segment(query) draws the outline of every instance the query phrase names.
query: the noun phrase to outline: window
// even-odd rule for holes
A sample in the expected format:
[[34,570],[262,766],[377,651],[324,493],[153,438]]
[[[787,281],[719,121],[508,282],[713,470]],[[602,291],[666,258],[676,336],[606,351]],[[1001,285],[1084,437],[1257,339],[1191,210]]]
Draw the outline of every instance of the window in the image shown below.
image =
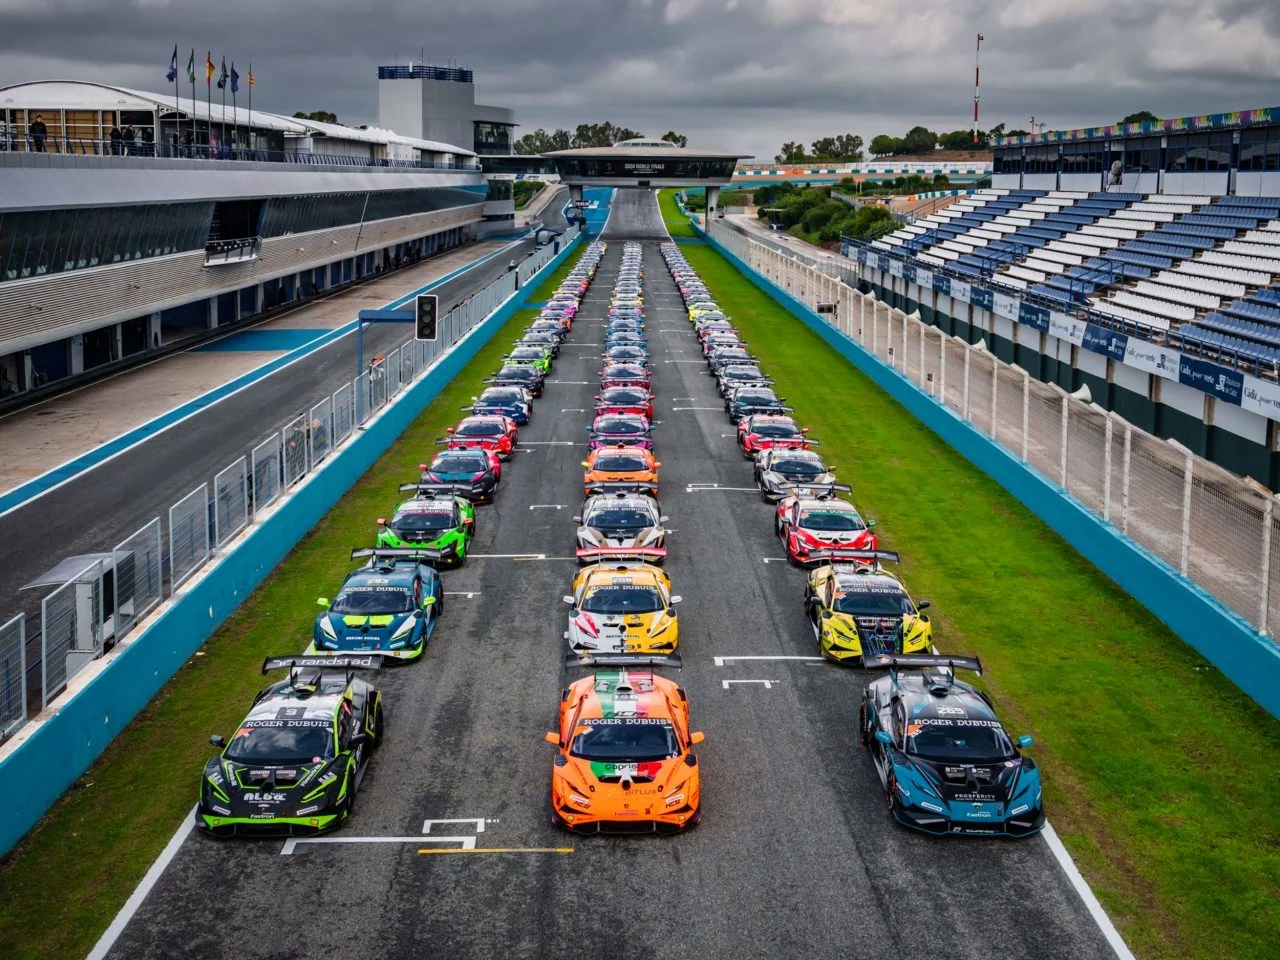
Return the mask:
[[993,169],[993,174],[1020,174],[1023,168],[1022,157],[1022,149],[1019,145],[1014,147],[1002,148],[995,150]]
[[1168,138],[1168,148],[1165,169],[1171,172],[1212,172],[1229,170],[1232,146],[1232,133],[1216,132],[1173,135]]
[[1059,168],[1059,147],[1055,145],[1029,146],[1026,151],[1026,164],[1025,173],[1030,174],[1048,174],[1057,173]]
[[1081,143],[1072,143],[1064,145],[1062,160],[1062,173],[1090,174],[1102,172],[1104,168],[1103,157],[1104,143],[1100,141]]
[[1123,152],[1124,172],[1129,173],[1157,172],[1160,168],[1160,158],[1161,142],[1159,137],[1146,137],[1120,141],[1118,145]]
[[1239,171],[1275,171],[1280,169],[1280,127],[1265,127],[1242,130],[1240,137]]

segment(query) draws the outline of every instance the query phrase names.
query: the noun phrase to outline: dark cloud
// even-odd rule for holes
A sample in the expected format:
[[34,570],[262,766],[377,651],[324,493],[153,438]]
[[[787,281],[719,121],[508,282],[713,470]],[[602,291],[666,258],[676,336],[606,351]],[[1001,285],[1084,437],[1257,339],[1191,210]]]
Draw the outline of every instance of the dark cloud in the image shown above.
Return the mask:
[[1033,115],[1055,127],[1109,122],[1140,108],[1170,116],[1273,104],[1280,65],[1272,53],[1280,30],[1280,4],[1272,0],[1017,0],[916,0],[910,5],[871,0],[430,0],[275,0],[205,0],[0,0],[0,84],[50,78],[95,79],[164,93],[164,72],[175,41],[184,67],[189,50],[233,58],[243,74],[250,60],[258,77],[254,106],[288,114],[297,109],[330,109],[351,124],[376,120],[376,65],[426,57],[431,62],[455,61],[476,70],[479,101],[514,107],[522,127],[553,127],[606,119],[657,134],[674,127],[698,142],[771,157],[781,142],[839,132],[892,133],[919,122],[941,130],[968,127],[971,113],[974,34],[983,31],[983,125],[1025,126]]

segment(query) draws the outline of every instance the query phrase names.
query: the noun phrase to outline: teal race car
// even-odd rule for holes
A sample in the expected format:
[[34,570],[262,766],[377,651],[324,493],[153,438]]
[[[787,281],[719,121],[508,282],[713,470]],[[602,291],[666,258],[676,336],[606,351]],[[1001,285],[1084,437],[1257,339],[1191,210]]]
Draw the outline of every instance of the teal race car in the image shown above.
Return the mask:
[[419,495],[401,503],[390,519],[378,518],[379,529],[376,545],[381,548],[414,548],[438,551],[440,564],[452,567],[460,566],[465,562],[467,550],[475,531],[475,508],[468,499],[454,494],[448,487],[422,489]]
[[312,643],[306,654],[380,652],[397,659],[412,660],[421,656],[443,612],[444,592],[440,574],[430,564],[440,557],[435,550],[374,548],[352,550],[352,559],[368,558],[368,564],[349,574],[333,601],[323,597],[317,602],[326,609],[315,620]]

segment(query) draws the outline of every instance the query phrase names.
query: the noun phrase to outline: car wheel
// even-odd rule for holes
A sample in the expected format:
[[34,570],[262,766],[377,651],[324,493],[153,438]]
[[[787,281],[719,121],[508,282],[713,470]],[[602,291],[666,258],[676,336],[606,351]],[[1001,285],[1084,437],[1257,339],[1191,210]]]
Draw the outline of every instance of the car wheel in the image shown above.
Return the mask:
[[870,750],[870,739],[866,716],[866,708],[865,701],[861,701],[859,707],[859,718],[858,722],[859,732],[859,742]]
[[385,727],[385,722],[383,709],[380,700],[376,708],[376,712],[374,724],[374,735],[371,747],[372,750],[377,750],[383,742]]
[[896,816],[902,809],[901,803],[898,796],[896,777],[893,771],[892,765],[886,756],[885,763],[888,768],[886,776],[886,798],[889,812],[892,816]]
[[770,499],[768,491],[761,485],[760,492],[760,499],[765,503],[770,503]]

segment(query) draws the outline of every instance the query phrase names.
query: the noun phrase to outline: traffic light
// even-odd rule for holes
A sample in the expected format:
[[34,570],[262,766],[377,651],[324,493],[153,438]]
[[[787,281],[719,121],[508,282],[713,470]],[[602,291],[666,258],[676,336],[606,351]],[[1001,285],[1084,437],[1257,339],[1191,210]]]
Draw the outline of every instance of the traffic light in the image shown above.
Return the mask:
[[423,294],[416,297],[416,338],[420,340],[435,341],[437,336],[437,321],[438,299],[437,295],[431,294]]

